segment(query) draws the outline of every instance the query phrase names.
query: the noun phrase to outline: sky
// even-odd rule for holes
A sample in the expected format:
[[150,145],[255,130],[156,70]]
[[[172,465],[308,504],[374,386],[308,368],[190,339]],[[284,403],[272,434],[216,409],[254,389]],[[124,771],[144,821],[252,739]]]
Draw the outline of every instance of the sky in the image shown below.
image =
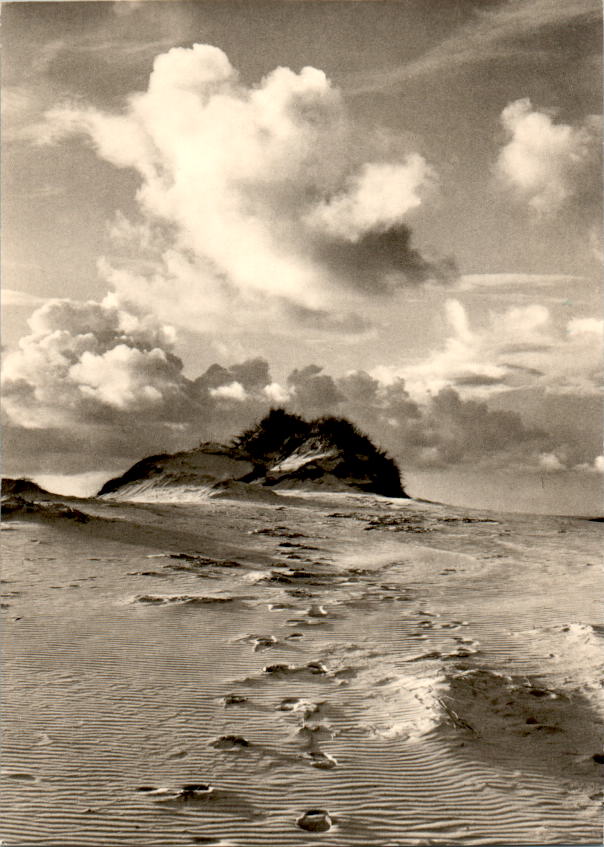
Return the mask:
[[3,2],[3,388],[4,474],[30,476],[64,493],[88,492],[144,455],[193,447],[204,439],[226,440],[276,405],[310,417],[327,414],[348,416],[397,459],[412,494],[471,506],[583,514],[602,512],[601,111],[601,9],[595,0],[347,0],[273,0],[267,2],[122,0],[117,2]]

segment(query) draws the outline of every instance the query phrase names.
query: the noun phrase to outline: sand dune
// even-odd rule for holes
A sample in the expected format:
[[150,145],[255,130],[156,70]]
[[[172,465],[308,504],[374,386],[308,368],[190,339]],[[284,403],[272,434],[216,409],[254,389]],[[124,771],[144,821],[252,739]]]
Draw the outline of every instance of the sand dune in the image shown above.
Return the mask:
[[3,527],[5,644],[3,771],[4,815],[0,835],[7,844],[65,845],[331,845],[586,844],[600,840],[599,777],[604,709],[601,698],[602,629],[598,624],[600,525],[577,519],[500,515],[363,495],[333,494],[291,497],[282,493],[265,503],[207,499],[196,503],[119,503],[94,500],[69,503],[87,520],[70,520],[45,508],[25,515],[15,511]]

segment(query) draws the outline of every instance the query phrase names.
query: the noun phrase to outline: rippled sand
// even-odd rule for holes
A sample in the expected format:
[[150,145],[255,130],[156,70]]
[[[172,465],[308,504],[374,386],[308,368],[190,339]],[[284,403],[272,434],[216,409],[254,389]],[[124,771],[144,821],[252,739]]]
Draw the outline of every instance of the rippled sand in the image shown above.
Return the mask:
[[82,502],[77,507],[94,517],[87,523],[51,518],[6,522],[3,528],[4,684],[3,813],[0,836],[5,844],[78,845],[400,845],[595,843],[600,841],[599,780],[603,710],[601,698],[602,629],[597,626],[601,524],[578,519],[499,515],[365,496],[327,495],[320,497],[282,497],[275,506],[223,501],[191,505]]

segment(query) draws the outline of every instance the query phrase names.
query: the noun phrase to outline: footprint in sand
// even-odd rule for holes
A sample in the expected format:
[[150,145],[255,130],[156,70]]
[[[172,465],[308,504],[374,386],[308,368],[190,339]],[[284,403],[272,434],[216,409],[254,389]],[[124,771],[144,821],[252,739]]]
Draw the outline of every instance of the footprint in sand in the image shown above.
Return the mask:
[[297,821],[298,827],[309,832],[327,832],[331,827],[333,822],[328,812],[324,810],[312,809],[303,814]]
[[36,777],[30,773],[24,772],[7,772],[3,771],[2,776],[7,779],[16,780],[22,782],[36,782]]
[[296,666],[285,664],[276,664],[268,665],[263,668],[263,672],[270,675],[277,676],[309,674],[313,676],[321,676],[327,674],[327,668],[320,662],[310,662],[303,666]]
[[210,742],[210,746],[216,749],[227,750],[238,750],[250,747],[250,744],[243,736],[233,735],[224,735]]
[[222,702],[225,707],[244,704],[248,702],[248,698],[242,695],[235,694],[233,693],[229,693],[222,698]]
[[262,650],[271,648],[279,644],[278,639],[272,635],[248,635],[241,638],[236,639],[236,641],[252,644],[254,653]]
[[319,626],[326,623],[326,621],[320,618],[291,618],[286,621],[287,626],[307,626],[305,627]]
[[314,702],[303,698],[291,697],[283,699],[278,707],[280,711],[291,712],[303,712],[303,719],[307,719],[314,715],[318,714],[323,704]]
[[167,755],[166,758],[171,760],[175,759],[179,759],[186,758],[189,754],[189,750],[178,750]]
[[254,652],[257,652],[266,649],[270,648],[278,644],[278,640],[273,636],[261,636],[254,639],[253,644],[253,648]]
[[358,670],[350,667],[346,667],[339,670],[334,673],[334,677],[338,680],[350,681],[358,676]]
[[207,783],[189,783],[184,785],[179,789],[155,789],[150,786],[143,786],[156,802],[168,806],[180,805],[184,803],[192,805],[209,805],[214,813],[230,815],[236,814],[249,818],[261,818],[265,816],[263,812],[236,793],[227,789],[215,788]]
[[136,791],[151,795],[161,803],[184,802],[193,800],[200,801],[207,800],[214,793],[214,789],[209,783],[186,783],[179,789],[158,788],[150,785],[137,786]]
[[330,727],[323,724],[312,725],[304,724],[297,730],[297,736],[303,741],[309,752],[321,752],[318,745],[322,742],[327,741],[331,741],[336,733]]
[[318,751],[313,750],[306,754],[306,758],[310,760],[311,766],[318,769],[329,770],[337,767],[337,760],[328,754]]

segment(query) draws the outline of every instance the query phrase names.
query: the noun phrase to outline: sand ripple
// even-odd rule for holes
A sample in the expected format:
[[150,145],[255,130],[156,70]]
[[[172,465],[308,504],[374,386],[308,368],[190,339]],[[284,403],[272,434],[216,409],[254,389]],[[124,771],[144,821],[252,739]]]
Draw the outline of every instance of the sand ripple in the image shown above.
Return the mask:
[[[599,554],[599,525],[565,519],[491,516],[369,497],[342,496],[273,506],[210,501],[196,505],[96,504],[97,521],[17,522],[3,536],[6,604],[4,665],[3,814],[0,836],[8,844],[85,847],[192,845],[383,847],[596,843],[600,838],[599,779],[604,712],[597,680],[603,668],[597,605],[601,592],[593,564]],[[119,527],[108,520],[119,507]]]

